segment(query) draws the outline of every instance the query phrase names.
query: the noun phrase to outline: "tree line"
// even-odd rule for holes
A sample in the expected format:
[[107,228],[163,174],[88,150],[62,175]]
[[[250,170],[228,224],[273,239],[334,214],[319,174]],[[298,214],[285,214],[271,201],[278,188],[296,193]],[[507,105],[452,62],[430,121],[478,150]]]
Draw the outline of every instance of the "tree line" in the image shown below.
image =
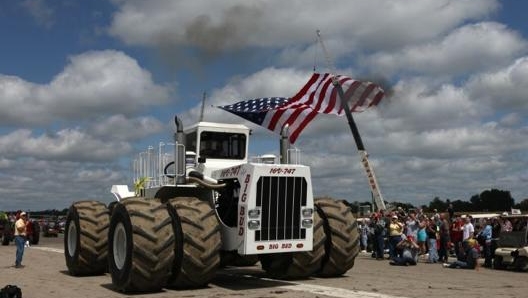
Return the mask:
[[[510,212],[512,208],[524,211],[528,211],[528,198],[524,199],[516,204],[509,191],[494,189],[486,190],[478,194],[473,195],[467,202],[459,199],[455,200],[447,199],[443,200],[437,196],[427,205],[414,206],[413,204],[395,201],[390,203],[388,202],[385,203],[395,207],[401,207],[407,210],[420,208],[427,212],[431,212],[436,209],[439,212],[445,212],[451,203],[455,212],[502,212],[506,211]],[[354,213],[360,212],[361,206],[371,206],[372,208],[373,203],[368,201],[362,202],[355,201],[349,204]],[[375,208],[370,209],[374,210]]]
[[[473,195],[468,201],[447,199],[443,200],[436,196],[428,205],[415,206],[409,203],[395,201],[391,202],[384,202],[388,205],[395,207],[401,207],[406,210],[422,208],[425,212],[431,212],[435,209],[441,212],[445,211],[451,203],[455,212],[500,212],[509,211],[513,208],[518,209],[525,212],[528,211],[528,197],[516,204],[509,191],[493,189],[486,190],[478,194]],[[53,216],[66,216],[68,208],[61,210],[54,209],[50,210],[34,211],[30,211],[32,216],[38,217]],[[361,206],[370,206],[371,210],[377,209],[372,207],[373,203],[371,201],[357,202],[359,201],[351,202],[345,201],[351,208],[353,213],[359,213]]]

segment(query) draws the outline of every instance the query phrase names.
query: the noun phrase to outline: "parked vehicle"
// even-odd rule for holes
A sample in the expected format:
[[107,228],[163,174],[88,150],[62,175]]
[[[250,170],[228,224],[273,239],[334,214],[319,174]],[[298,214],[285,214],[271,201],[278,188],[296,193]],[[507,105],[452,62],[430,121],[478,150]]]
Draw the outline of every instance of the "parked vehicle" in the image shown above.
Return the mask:
[[509,268],[520,271],[528,271],[528,215],[505,215],[500,217],[502,220],[506,219],[512,222],[516,222],[517,224],[515,229],[510,232],[501,231],[498,241],[498,247],[495,251],[495,254],[493,262],[493,267],[496,269],[509,269]]
[[31,245],[36,245],[39,243],[40,237],[41,228],[38,222],[38,221],[33,220],[31,218],[28,222],[26,227],[27,239]]
[[59,231],[59,225],[57,222],[53,221],[48,221],[43,227],[43,236],[46,237],[58,237]]
[[[0,234],[1,242],[3,246],[9,245],[10,242],[14,240],[14,225],[15,223],[8,220],[7,217],[0,216]],[[26,231],[27,239],[29,243],[35,245],[39,243],[40,237],[40,225],[35,220],[29,219],[26,225]]]
[[3,212],[1,212],[0,217],[0,237],[2,245],[8,245],[10,241],[11,241],[13,237],[12,232],[12,226],[11,228],[12,223],[9,220],[7,215]]

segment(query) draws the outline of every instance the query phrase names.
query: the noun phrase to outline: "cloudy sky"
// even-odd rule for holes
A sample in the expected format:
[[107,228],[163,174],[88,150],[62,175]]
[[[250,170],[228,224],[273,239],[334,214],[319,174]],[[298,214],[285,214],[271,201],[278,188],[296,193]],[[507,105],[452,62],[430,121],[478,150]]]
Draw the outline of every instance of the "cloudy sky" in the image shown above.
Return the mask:
[[[132,0],[0,0],[0,209],[15,210],[63,209],[80,199],[113,200],[109,191],[112,184],[132,184],[129,166],[133,157],[149,145],[171,140],[173,115],[178,114],[188,126],[199,118],[202,93],[208,94],[205,120],[247,124],[254,130],[250,147],[252,155],[278,153],[279,136],[212,106],[230,104],[243,99],[272,96],[293,96],[315,70],[319,72],[334,71],[355,78],[376,81],[383,85],[388,95],[376,108],[354,115],[386,200],[423,204],[435,198],[468,200],[473,195],[492,188],[509,191],[517,203],[528,197],[528,24],[525,20],[528,3],[512,0],[336,0],[330,1],[226,0],[222,1]],[[321,116],[311,123],[294,145],[303,152],[303,161],[311,166],[314,194],[353,201],[370,200],[370,190],[345,118]],[[320,29],[331,60],[330,66],[315,38]]]

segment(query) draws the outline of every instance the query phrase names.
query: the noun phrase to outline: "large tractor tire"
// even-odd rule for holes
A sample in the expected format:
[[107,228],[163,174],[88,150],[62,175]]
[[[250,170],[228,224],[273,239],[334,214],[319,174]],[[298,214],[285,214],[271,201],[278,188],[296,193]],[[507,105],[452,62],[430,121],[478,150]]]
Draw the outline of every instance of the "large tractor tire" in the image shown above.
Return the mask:
[[39,223],[34,221],[33,223],[32,221],[33,228],[33,232],[31,236],[30,236],[28,240],[29,240],[31,245],[38,245],[38,244],[40,240],[40,233],[41,231]]
[[325,251],[325,256],[319,275],[323,277],[335,277],[343,274],[353,267],[355,259],[358,254],[360,249],[359,244],[359,235],[356,220],[353,215],[350,208],[343,203],[329,198],[316,199],[316,209],[324,221],[324,228],[326,236]]
[[116,289],[123,292],[147,292],[158,291],[165,286],[170,274],[174,256],[174,236],[171,217],[165,204],[161,204],[158,199],[129,198],[114,206],[111,217],[108,241],[109,259],[109,268],[113,284]]
[[10,240],[9,236],[4,234],[2,238],[2,245],[5,246],[9,245],[10,241]]
[[515,260],[513,264],[515,270],[518,271],[527,271],[528,269],[528,257],[518,256]]
[[493,259],[493,268],[498,270],[502,270],[507,268],[507,266],[501,261],[503,260],[502,256],[495,256]]
[[105,204],[95,201],[80,201],[71,205],[68,212],[66,222],[64,240],[64,252],[67,266],[70,274],[76,276],[97,275],[104,274],[107,270],[107,248],[109,220],[109,214]]
[[263,268],[271,277],[281,279],[296,279],[307,278],[320,270],[322,265],[322,261],[325,255],[325,249],[326,237],[323,224],[323,220],[317,212],[314,212],[313,235],[313,249],[310,251],[289,253],[273,254],[266,254],[260,255],[260,260]]
[[205,286],[214,278],[217,269],[220,265],[220,255],[221,243],[220,225],[215,213],[211,206],[206,202],[193,197],[178,197],[170,200],[169,205],[173,208],[172,212],[176,242],[175,250],[175,256],[172,275],[167,287],[176,288],[195,288]]

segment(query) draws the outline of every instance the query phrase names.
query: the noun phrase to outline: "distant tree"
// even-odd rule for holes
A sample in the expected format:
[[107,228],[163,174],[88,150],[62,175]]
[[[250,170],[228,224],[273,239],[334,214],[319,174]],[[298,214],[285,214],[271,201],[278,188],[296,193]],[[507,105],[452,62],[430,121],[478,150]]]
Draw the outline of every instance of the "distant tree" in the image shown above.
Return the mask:
[[501,190],[492,189],[483,191],[480,195],[473,195],[470,200],[473,206],[473,211],[501,211],[510,210],[514,205],[514,200],[511,196],[510,192]]
[[470,198],[470,201],[472,205],[472,210],[470,211],[474,211],[482,209],[482,204],[480,196],[477,193]]
[[456,200],[454,201],[452,201],[451,204],[453,204],[453,207],[455,211],[455,213],[461,213],[473,211],[473,207],[472,203],[468,201]]
[[519,209],[523,211],[528,211],[528,198],[527,198],[523,200],[519,203],[514,206],[514,208]]
[[501,211],[510,210],[514,205],[514,200],[511,196],[510,191],[505,191],[494,189],[486,190],[481,193],[478,199],[473,200],[479,203],[474,207],[479,207],[478,210],[481,211]]
[[448,206],[449,205],[438,197],[435,197],[429,204],[428,211],[431,212],[435,209],[437,209],[438,212],[442,212],[446,210]]

